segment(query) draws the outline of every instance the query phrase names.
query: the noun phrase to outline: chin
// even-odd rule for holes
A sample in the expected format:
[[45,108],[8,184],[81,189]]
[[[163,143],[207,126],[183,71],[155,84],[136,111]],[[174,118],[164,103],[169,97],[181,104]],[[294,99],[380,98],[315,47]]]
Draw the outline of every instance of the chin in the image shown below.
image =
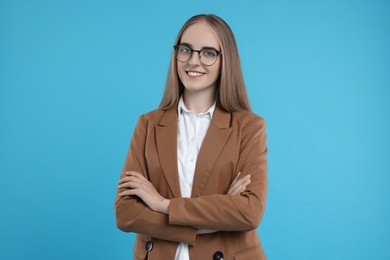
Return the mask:
[[209,88],[210,87],[205,86],[207,87],[204,86],[184,85],[186,90],[192,92],[197,92],[205,90]]

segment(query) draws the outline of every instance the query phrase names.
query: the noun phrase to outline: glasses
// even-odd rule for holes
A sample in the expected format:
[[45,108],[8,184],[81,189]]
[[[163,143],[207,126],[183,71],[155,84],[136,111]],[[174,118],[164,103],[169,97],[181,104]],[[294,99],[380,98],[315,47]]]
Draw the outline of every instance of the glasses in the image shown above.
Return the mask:
[[202,64],[206,66],[210,66],[214,64],[216,61],[218,57],[222,52],[215,49],[209,47],[201,49],[202,50],[194,50],[189,47],[185,45],[180,45],[180,44],[174,46],[176,59],[180,62],[186,62],[190,60],[192,56],[193,52],[198,52],[199,57]]

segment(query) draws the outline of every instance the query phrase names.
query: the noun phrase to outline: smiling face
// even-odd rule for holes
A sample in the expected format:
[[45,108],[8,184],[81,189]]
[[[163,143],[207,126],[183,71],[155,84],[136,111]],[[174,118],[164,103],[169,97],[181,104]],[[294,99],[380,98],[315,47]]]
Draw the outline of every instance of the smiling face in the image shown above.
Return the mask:
[[[221,60],[221,55],[218,55],[216,62],[210,66],[205,66],[200,60],[198,52],[193,52],[191,57],[188,61],[184,62],[177,61],[177,65],[178,75],[185,88],[185,91],[196,92],[210,91],[215,92],[216,82],[220,74]],[[216,34],[209,24],[205,22],[198,22],[188,27],[182,35],[179,44],[187,46],[194,50],[200,50],[204,48],[211,48],[220,51],[220,45]]]

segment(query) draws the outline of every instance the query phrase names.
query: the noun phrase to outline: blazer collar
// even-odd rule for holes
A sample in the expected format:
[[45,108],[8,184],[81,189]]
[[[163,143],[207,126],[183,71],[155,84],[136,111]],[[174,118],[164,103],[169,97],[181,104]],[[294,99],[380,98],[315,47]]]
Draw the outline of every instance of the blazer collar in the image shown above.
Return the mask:
[[[219,102],[217,102],[216,105],[213,115],[211,123],[212,124],[219,128],[230,128],[231,113],[226,111],[220,106]],[[178,103],[175,104],[175,105],[170,108],[166,110],[164,110],[163,114],[158,123],[159,126],[168,126],[172,124],[176,124],[177,127],[178,113]]]

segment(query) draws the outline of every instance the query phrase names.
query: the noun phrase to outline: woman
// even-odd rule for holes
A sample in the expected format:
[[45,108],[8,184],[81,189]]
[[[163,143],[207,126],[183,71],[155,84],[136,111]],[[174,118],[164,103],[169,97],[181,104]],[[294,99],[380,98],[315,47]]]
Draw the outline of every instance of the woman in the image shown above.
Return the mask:
[[227,24],[220,18],[214,15],[198,15],[189,19],[184,25],[176,39],[165,91],[159,109],[140,116],[136,125],[119,183],[115,206],[118,229],[128,232],[137,232],[137,237],[134,252],[134,259],[190,260],[221,259],[256,260],[265,258],[256,229],[264,213],[267,189],[267,173],[265,120],[250,111],[240,66],[238,53],[233,33]]

